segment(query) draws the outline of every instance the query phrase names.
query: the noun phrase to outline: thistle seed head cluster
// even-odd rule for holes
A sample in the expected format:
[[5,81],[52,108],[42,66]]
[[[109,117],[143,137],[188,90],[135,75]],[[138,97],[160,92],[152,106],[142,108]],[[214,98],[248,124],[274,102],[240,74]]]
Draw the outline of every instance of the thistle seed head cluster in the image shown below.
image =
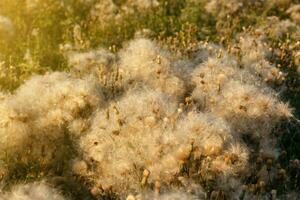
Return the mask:
[[156,0],[129,0],[125,3],[121,4],[117,4],[115,1],[111,0],[97,0],[95,4],[92,8],[90,12],[91,20],[95,21],[100,26],[105,28],[107,26],[113,21],[116,23],[120,23],[122,19],[123,18],[130,14],[133,14],[136,10],[141,11],[147,11],[155,8],[159,6],[161,4]]
[[65,146],[63,145],[66,132],[71,132],[75,136],[80,135],[80,128],[85,127],[86,120],[95,108],[103,103],[102,92],[98,90],[97,85],[93,78],[89,77],[82,79],[73,78],[70,74],[56,72],[51,74],[47,74],[42,76],[34,76],[20,87],[14,94],[8,95],[5,99],[1,101],[0,109],[1,117],[0,121],[1,153],[1,159],[6,159],[7,156],[13,156],[18,153],[27,161],[32,159],[47,163],[61,159]]
[[[293,117],[290,106],[280,101],[278,94],[269,85],[280,79],[282,75],[267,61],[268,53],[262,39],[243,34],[236,44],[238,51],[207,43],[200,46],[196,56],[190,60],[179,60],[169,52],[161,48],[153,41],[141,38],[131,41],[116,55],[103,50],[80,53],[73,52],[69,58],[69,65],[74,68],[70,73],[56,72],[32,77],[12,94],[3,94],[0,100],[0,156],[3,160],[17,156],[24,163],[37,162],[45,169],[58,168],[65,162],[59,173],[63,176],[74,176],[86,183],[91,195],[98,197],[113,194],[125,199],[203,199],[207,196],[236,199],[244,194],[243,180],[251,171],[250,160],[258,154],[270,163],[261,169],[261,189],[265,182],[265,172],[272,168],[272,159],[276,157],[275,145],[278,139],[271,131],[283,120]],[[107,91],[113,93],[117,90],[106,81],[120,84],[121,90],[118,95],[107,97]],[[286,179],[285,171],[279,169],[274,178],[281,180]],[[37,195],[34,190],[26,193],[21,188],[15,191],[29,195]],[[98,76],[98,70],[102,70],[102,76]],[[15,163],[14,159],[10,159],[11,166]],[[32,184],[36,189],[43,186]],[[105,76],[107,81],[100,80]],[[7,173],[12,169],[6,168]]]

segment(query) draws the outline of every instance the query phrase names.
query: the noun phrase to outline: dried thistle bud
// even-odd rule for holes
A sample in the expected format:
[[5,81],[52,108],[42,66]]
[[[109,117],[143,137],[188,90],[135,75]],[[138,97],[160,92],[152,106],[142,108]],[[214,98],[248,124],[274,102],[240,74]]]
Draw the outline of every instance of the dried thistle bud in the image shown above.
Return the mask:
[[156,180],[155,183],[154,188],[155,186],[155,194],[159,194],[161,189],[161,184],[160,180]]
[[267,169],[268,171],[271,170],[272,164],[273,164],[273,160],[271,159],[267,159],[266,165],[267,163]]
[[90,192],[92,195],[92,196],[96,197],[100,195],[101,193],[100,189],[98,187],[94,186],[90,191]]
[[243,191],[247,191],[248,190],[248,186],[246,185],[242,185],[242,189]]
[[179,114],[183,112],[183,109],[182,108],[178,108],[177,111]]
[[192,98],[190,97],[186,97],[185,100],[186,105],[190,105],[192,102]]
[[72,168],[74,173],[78,175],[83,175],[87,173],[88,166],[87,165],[85,161],[81,161],[77,160],[78,161],[74,161]]
[[149,174],[150,176],[150,171],[146,169],[143,171],[143,177],[141,183],[142,186],[146,185],[148,180]]
[[128,195],[130,196],[127,196],[126,200],[136,200],[136,198],[132,195]]
[[164,116],[163,120],[165,123],[169,122],[169,118],[165,117]]
[[150,171],[146,169],[143,171],[143,176],[145,177],[149,177],[150,173]]
[[161,64],[161,61],[162,59],[160,55],[159,54],[156,58],[156,62],[157,64]]
[[113,108],[116,114],[119,115],[119,110],[118,109],[114,104]]
[[286,171],[283,169],[279,169],[277,173],[277,178],[281,180],[285,180],[286,178]]
[[267,184],[263,181],[259,181],[258,186],[260,187],[258,188],[264,189],[266,185]]

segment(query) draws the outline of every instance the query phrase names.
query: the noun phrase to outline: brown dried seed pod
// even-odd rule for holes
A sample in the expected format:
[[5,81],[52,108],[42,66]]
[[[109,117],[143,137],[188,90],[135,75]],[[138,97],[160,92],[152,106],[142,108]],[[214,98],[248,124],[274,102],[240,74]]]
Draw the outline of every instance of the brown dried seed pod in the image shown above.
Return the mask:
[[145,186],[147,184],[148,178],[150,174],[150,171],[146,169],[143,171],[143,177],[141,183],[142,186]]
[[161,184],[160,180],[156,180],[154,185],[155,189],[155,194],[159,194],[161,190]]

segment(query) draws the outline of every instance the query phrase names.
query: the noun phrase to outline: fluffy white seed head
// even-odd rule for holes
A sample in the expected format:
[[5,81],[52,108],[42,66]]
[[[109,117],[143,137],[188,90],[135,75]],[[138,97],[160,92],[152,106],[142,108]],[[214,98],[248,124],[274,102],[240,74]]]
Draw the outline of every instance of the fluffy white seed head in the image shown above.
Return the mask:
[[165,92],[172,95],[179,96],[184,92],[184,84],[182,80],[174,75],[171,70],[171,59],[169,53],[162,50],[153,42],[150,40],[141,38],[131,41],[125,49],[119,54],[120,60],[119,66],[121,75],[123,76],[124,80],[130,87],[137,84],[143,84],[160,91]]
[[28,184],[14,186],[11,190],[10,192],[6,192],[2,194],[1,194],[0,198],[4,200],[66,200],[57,190],[51,187],[45,182],[41,181],[43,182],[36,182]]
[[77,72],[83,74],[100,72],[100,70],[104,71],[108,71],[111,67],[114,62],[115,58],[115,56],[111,53],[106,50],[102,49],[86,52],[80,53],[82,52],[73,52],[68,55],[68,64]]

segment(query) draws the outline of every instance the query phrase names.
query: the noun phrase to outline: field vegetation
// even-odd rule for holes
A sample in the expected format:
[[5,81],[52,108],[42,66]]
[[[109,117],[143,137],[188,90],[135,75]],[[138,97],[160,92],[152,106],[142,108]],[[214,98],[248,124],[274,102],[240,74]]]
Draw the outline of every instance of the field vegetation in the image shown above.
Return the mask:
[[178,200],[300,200],[300,0],[74,0],[0,0],[0,200]]

